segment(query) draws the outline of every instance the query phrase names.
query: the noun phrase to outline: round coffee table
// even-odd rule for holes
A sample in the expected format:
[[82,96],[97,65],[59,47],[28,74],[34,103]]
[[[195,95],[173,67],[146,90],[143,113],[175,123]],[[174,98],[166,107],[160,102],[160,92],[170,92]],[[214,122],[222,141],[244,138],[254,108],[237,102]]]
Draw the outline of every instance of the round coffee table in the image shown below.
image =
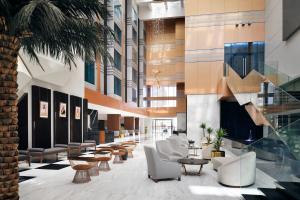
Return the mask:
[[200,175],[202,169],[204,164],[208,164],[208,160],[203,159],[187,158],[182,158],[184,159],[180,159],[179,158],[178,163],[180,163],[184,169],[184,174],[187,175],[188,175],[185,165],[199,165],[200,167],[199,171],[196,173],[190,173],[188,174],[196,175]]

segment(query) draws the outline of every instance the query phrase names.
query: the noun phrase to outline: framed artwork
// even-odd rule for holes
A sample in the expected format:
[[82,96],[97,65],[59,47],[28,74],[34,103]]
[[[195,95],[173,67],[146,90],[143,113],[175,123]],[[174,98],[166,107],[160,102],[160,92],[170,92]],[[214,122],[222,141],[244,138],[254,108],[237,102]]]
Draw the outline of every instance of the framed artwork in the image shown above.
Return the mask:
[[59,108],[59,117],[64,118],[66,118],[66,114],[67,104],[65,103],[60,103]]
[[75,119],[79,120],[80,118],[80,116],[81,108],[76,106],[75,109]]
[[48,118],[48,102],[42,101],[40,101],[40,118]]

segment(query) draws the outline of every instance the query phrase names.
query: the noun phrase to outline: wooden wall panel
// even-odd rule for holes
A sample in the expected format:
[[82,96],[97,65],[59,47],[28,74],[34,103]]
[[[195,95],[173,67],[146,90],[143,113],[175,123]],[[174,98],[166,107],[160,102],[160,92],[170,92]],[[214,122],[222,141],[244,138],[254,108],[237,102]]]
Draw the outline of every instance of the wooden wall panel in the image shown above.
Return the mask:
[[120,114],[108,114],[107,117],[107,127],[108,131],[119,131],[120,129],[120,116],[121,118]]
[[124,126],[125,130],[135,130],[135,122],[134,117],[124,117]]
[[[50,148],[51,146],[51,91],[52,90],[33,85],[32,88],[32,147],[35,148]],[[40,115],[40,104],[41,100],[48,103],[48,117],[46,118],[41,118]]]
[[211,26],[209,27],[187,27],[186,30],[186,34],[185,49],[188,50],[210,49],[215,48],[224,48],[224,27],[222,26]]
[[[69,121],[69,115],[68,111],[69,109],[69,105],[68,101],[69,99],[69,95],[67,94],[56,91],[54,91],[54,113],[53,117],[54,123],[53,122],[54,130],[54,144],[68,144],[68,139],[69,125],[68,127]],[[65,113],[66,111],[66,117],[60,117],[60,105],[61,103],[65,103],[66,104],[66,108]]]
[[265,8],[265,4],[264,0],[186,0],[185,3],[185,15],[188,16],[202,15],[218,13],[225,13],[240,12],[244,12],[256,10],[264,10]]
[[143,108],[139,108],[135,105],[130,104],[116,99],[115,98],[104,95],[96,91],[86,88],[85,89],[85,98],[88,99],[88,102],[95,104],[104,106],[116,109],[134,113],[139,114],[146,116],[148,115],[147,111]]
[[186,79],[185,88],[185,93],[188,94],[204,94],[217,93],[217,88],[219,80],[222,78],[223,72],[223,63],[222,61],[219,61],[215,62],[206,62],[190,63],[186,63],[185,72],[185,81]]

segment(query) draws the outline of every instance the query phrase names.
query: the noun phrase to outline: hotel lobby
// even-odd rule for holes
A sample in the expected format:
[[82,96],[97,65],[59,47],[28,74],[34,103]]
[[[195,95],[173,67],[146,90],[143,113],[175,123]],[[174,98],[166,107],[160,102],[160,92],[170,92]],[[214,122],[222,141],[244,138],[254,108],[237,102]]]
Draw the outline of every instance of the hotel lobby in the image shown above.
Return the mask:
[[105,199],[114,200],[151,199],[273,200],[300,200],[300,58],[298,54],[300,45],[300,1],[292,0],[65,0],[58,1],[45,0],[0,0],[0,200],[33,200],[37,199],[54,200]]

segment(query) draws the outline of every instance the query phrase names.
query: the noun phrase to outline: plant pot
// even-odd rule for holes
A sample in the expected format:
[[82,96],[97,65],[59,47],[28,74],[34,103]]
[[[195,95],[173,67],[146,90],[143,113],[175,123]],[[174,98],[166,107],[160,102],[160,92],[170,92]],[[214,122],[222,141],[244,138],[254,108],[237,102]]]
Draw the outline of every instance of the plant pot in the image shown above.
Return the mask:
[[213,150],[211,153],[211,157],[213,158],[214,157],[225,157],[225,151],[221,151]]

